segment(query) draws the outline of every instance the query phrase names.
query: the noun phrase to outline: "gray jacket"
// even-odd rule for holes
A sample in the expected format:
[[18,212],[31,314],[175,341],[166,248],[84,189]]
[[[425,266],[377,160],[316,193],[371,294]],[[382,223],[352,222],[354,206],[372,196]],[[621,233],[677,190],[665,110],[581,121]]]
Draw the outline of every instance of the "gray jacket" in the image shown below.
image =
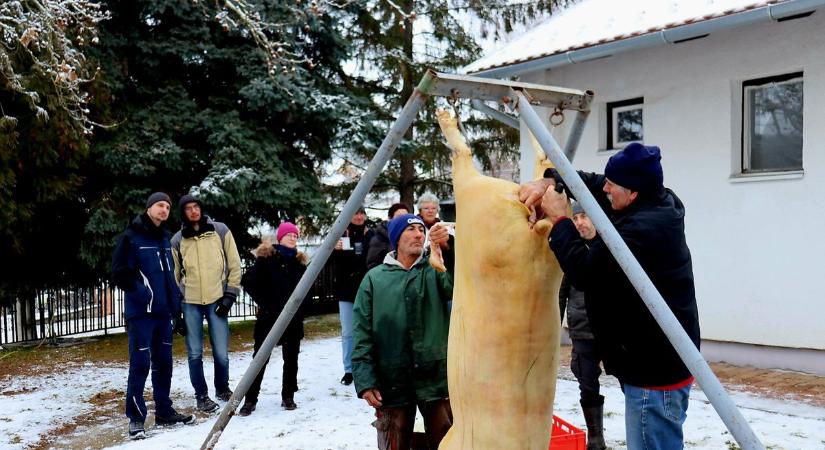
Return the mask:
[[565,274],[560,288],[559,295],[560,316],[564,317],[566,308],[569,334],[571,339],[590,340],[594,339],[588,320],[587,313],[585,306],[584,292],[578,290],[570,284],[567,276]]

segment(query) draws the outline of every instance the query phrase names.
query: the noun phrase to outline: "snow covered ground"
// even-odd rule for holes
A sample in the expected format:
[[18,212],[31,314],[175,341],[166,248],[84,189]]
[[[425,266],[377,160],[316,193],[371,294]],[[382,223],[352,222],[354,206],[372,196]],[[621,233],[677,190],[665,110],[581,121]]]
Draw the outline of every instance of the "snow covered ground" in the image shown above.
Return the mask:
[[[217,416],[200,416],[196,425],[173,428],[150,428],[148,440],[128,442],[125,436],[127,422],[121,411],[126,379],[126,366],[98,367],[89,364],[68,369],[62,373],[9,381],[0,385],[0,448],[25,448],[37,445],[61,448],[199,448]],[[303,340],[299,374],[300,391],[296,394],[297,410],[288,412],[280,408],[280,349],[276,350],[266,374],[257,410],[249,417],[234,416],[217,446],[222,449],[367,449],[375,447],[375,434],[370,424],[373,419],[371,408],[356,397],[353,388],[338,384],[341,374],[339,338]],[[773,449],[825,449],[825,409],[798,403],[764,399],[747,394],[736,393],[733,398],[766,446]],[[686,449],[726,449],[734,441],[700,390],[694,388],[685,425]],[[613,378],[603,377],[606,415],[605,424],[608,443],[614,448],[624,448],[623,397]],[[578,406],[578,392],[576,383],[569,371],[562,370],[557,387],[555,413],[581,429],[584,424]],[[192,412],[194,406],[185,358],[175,364],[172,394],[176,409]],[[251,360],[251,351],[231,353],[231,385],[236,384]],[[45,441],[41,438],[59,429],[64,430],[58,440]],[[206,366],[207,380],[212,382],[210,362]]]

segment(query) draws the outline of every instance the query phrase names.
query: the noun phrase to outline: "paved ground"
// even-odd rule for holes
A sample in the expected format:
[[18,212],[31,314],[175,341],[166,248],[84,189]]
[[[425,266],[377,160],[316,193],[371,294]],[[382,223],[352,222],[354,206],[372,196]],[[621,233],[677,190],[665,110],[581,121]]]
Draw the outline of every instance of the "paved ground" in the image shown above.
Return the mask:
[[[759,369],[751,367],[742,367],[721,363],[711,363],[711,368],[727,390],[752,393],[762,396],[778,399],[796,400],[814,406],[825,407],[825,377],[782,370]],[[561,354],[561,365],[569,368],[571,346],[563,344]]]

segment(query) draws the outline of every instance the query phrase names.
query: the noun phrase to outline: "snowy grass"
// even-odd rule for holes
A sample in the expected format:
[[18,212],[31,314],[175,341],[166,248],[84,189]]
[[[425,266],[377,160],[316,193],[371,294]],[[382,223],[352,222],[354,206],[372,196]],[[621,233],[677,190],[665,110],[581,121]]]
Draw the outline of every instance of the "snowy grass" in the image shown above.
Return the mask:
[[[198,448],[214,423],[216,415],[200,416],[196,425],[167,428],[153,428],[150,412],[149,437],[144,441],[130,442],[125,437],[127,421],[121,410],[127,374],[125,362],[100,364],[88,362],[71,366],[53,373],[6,379],[0,383],[0,448]],[[328,334],[336,332],[336,316],[331,315],[310,326],[312,338],[303,341],[300,357],[298,410],[288,412],[280,408],[281,357],[279,348],[275,350],[264,380],[257,410],[249,417],[234,416],[219,442],[218,449],[375,449],[375,432],[371,426],[373,411],[361,400],[356,398],[353,388],[341,385],[340,339]],[[734,393],[732,397],[768,449],[825,449],[825,409],[800,403],[762,398],[750,394]],[[700,390],[694,387],[685,428],[686,449],[735,449],[734,441]],[[624,448],[623,396],[614,378],[603,376],[606,415],[605,425],[608,444],[614,448]],[[562,367],[557,386],[555,413],[582,429],[584,424],[578,405],[578,387],[570,371]],[[171,393],[177,409],[189,412],[195,410],[185,357],[176,356]],[[231,352],[230,385],[236,385],[251,360],[251,347]],[[212,369],[207,358],[205,366],[207,381],[212,381]],[[151,390],[147,389],[147,400],[151,399]]]

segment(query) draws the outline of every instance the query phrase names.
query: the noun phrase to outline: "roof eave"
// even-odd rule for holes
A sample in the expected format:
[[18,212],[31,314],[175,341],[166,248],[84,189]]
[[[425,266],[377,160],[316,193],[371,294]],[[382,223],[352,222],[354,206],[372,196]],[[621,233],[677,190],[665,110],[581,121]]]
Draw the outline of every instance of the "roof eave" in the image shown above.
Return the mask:
[[630,51],[685,41],[712,33],[744,26],[773,21],[818,10],[825,7],[825,0],[793,0],[785,2],[767,5],[732,14],[654,31],[631,37],[554,54],[541,56],[531,60],[519,61],[495,67],[491,67],[468,73],[477,76],[495,78],[500,78],[520,75],[526,73],[594,60]]

